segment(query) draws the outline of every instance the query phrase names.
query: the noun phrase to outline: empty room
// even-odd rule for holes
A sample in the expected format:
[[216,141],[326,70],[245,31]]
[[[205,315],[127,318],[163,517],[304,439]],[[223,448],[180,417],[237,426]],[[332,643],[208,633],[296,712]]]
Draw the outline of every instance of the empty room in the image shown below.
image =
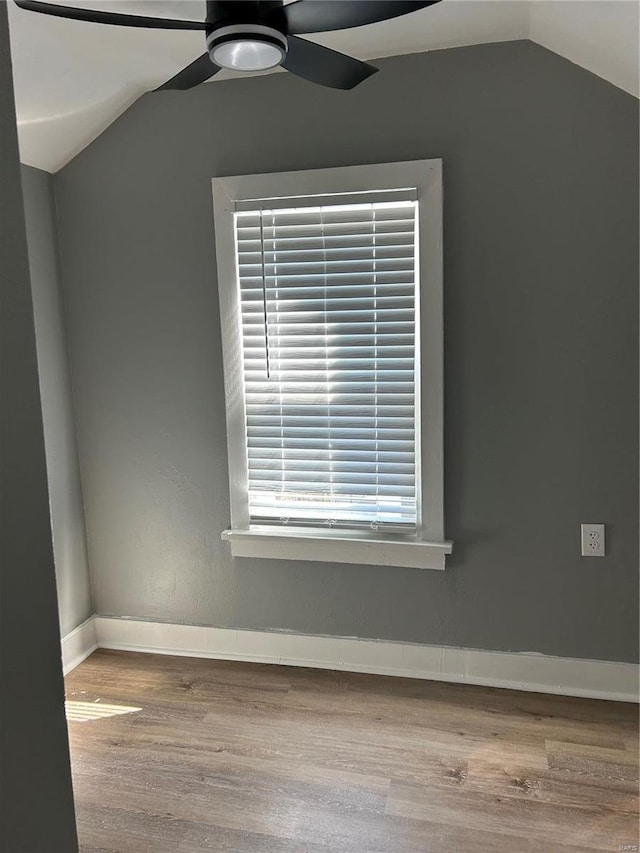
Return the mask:
[[639,423],[639,2],[632,0],[59,0],[0,0],[1,581],[0,852],[21,853],[572,853],[638,851]]

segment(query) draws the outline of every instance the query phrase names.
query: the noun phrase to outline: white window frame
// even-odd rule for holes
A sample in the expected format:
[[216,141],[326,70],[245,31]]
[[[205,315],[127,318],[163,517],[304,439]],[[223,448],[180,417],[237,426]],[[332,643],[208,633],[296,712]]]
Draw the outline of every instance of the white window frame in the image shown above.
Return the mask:
[[[453,543],[444,539],[443,462],[443,293],[442,252],[442,161],[438,159],[311,170],[213,178],[213,191],[216,250],[224,368],[231,519],[231,527],[222,532],[222,538],[229,541],[234,556],[401,566],[442,570]],[[417,260],[419,279],[419,342],[419,384],[416,390],[417,430],[418,530],[414,535],[383,534],[379,531],[250,526],[249,514],[241,317],[233,216],[237,203],[248,200],[324,196],[415,188],[418,204]]]

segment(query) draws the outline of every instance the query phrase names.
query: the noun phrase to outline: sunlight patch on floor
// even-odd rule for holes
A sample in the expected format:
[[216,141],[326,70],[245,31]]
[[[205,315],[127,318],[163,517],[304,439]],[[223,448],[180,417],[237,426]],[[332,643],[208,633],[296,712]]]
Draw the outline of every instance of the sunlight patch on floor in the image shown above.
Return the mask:
[[65,702],[67,720],[75,722],[83,722],[107,718],[114,716],[139,712],[143,708],[130,706],[102,703],[99,701],[93,702],[73,701],[69,700]]

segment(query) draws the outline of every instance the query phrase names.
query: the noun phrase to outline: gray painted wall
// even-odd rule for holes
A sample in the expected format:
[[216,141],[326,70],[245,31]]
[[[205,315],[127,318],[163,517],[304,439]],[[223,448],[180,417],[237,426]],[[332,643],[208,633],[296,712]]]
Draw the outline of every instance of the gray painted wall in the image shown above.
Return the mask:
[[2,701],[0,735],[0,850],[4,853],[73,853],[77,848],[65,714],[54,566],[48,504],[47,483],[32,304],[16,130],[6,4],[0,3],[0,434],[0,696]]
[[27,166],[22,166],[22,177],[40,382],[51,517],[61,633],[65,636],[93,613],[84,521],[84,513],[78,460],[66,334],[60,284],[53,177],[47,173]]
[[[532,43],[518,41],[381,60],[381,72],[352,93],[325,90],[284,74],[205,85],[191,92],[147,94],[56,177],[62,260],[95,605],[99,614],[210,625],[356,636],[627,661],[637,656],[638,534],[638,103],[632,97]],[[456,546],[445,573],[396,568],[232,559],[219,534],[229,523],[225,422],[210,179],[215,176],[442,156],[445,165],[446,531]],[[579,557],[579,522],[605,521],[609,530],[607,559]]]

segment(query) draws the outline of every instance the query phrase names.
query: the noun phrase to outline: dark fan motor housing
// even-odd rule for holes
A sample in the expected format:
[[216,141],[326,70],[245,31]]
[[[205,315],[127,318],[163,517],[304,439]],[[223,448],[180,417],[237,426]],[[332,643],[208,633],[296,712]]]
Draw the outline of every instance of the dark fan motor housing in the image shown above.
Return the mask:
[[350,90],[377,71],[374,66],[299,37],[300,33],[307,34],[345,29],[394,18],[434,4],[440,0],[418,0],[412,3],[401,0],[296,0],[285,5],[283,0],[206,0],[206,21],[183,21],[68,7],[38,0],[14,0],[20,8],[49,15],[89,22],[134,27],[183,30],[204,30],[208,50],[158,89],[189,89],[209,79],[224,67],[239,71],[265,70],[280,65],[298,76],[321,85]]

